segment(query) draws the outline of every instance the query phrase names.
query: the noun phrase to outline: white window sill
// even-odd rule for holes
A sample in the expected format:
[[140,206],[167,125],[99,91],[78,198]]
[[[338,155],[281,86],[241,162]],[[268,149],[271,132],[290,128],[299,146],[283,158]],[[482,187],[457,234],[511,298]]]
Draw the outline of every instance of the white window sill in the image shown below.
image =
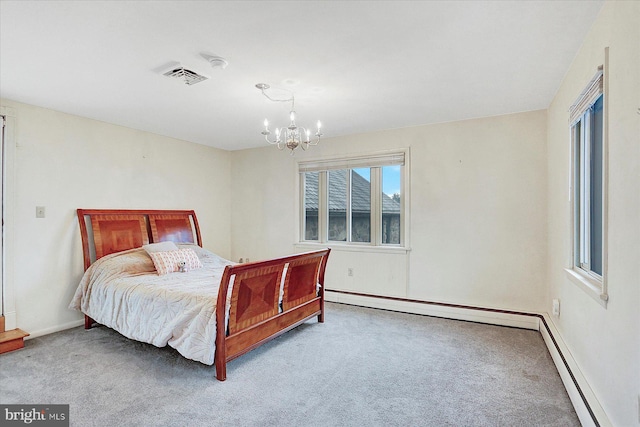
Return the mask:
[[395,254],[405,254],[409,252],[409,248],[398,246],[375,246],[364,244],[359,245],[357,244],[349,244],[333,242],[317,243],[319,242],[299,242],[294,244],[296,248],[307,249],[311,250],[319,248],[324,248],[328,247],[335,251],[356,252],[386,253]]
[[571,281],[583,290],[593,299],[606,309],[607,306],[608,295],[603,292],[603,287],[602,282],[577,269],[566,268],[565,272],[570,281]]

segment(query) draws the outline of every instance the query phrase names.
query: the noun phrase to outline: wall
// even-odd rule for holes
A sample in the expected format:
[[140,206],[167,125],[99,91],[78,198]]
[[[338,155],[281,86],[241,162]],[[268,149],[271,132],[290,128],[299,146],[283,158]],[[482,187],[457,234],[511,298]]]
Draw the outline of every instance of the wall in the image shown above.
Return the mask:
[[[232,257],[266,258],[309,248],[296,245],[299,227],[298,208],[299,198],[297,160],[362,153],[401,148],[410,148],[410,250],[354,252],[334,245],[327,271],[327,288],[409,298],[526,311],[540,311],[546,307],[546,220],[546,116],[544,111],[524,113],[327,139],[318,146],[291,156],[272,147],[232,152],[232,182],[233,188],[231,228]],[[347,268],[353,268],[353,277],[347,277]]]
[[[553,320],[579,366],[613,425],[625,426],[640,425],[640,373],[640,261],[640,114],[640,2],[622,2],[612,1],[605,4],[582,46],[548,110],[548,222],[549,226],[548,279],[550,286],[548,301],[555,297],[561,299],[561,316]],[[580,288],[568,280],[563,270],[569,266],[570,243],[569,226],[569,148],[568,109],[595,73],[597,66],[604,63],[604,49],[610,46],[609,77],[609,160],[608,285],[609,301],[605,309]]]
[[[195,209],[201,226],[204,246],[224,256],[229,256],[230,187],[229,153],[216,149],[6,100],[1,100],[2,109],[12,113],[14,147],[12,167],[13,188],[7,199],[12,218],[7,234],[12,250],[7,256],[11,273],[7,285],[12,287],[12,300],[7,303],[15,307],[17,326],[35,335],[67,327],[82,318],[80,313],[66,309],[83,272],[81,244],[75,208],[118,208]],[[46,206],[46,219],[35,219],[35,206]]]

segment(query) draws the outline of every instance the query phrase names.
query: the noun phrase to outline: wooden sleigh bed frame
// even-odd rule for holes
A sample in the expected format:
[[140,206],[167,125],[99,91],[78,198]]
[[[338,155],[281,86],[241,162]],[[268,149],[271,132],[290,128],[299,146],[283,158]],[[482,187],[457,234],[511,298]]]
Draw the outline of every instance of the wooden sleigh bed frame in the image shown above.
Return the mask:
[[[216,312],[215,366],[217,379],[223,382],[226,378],[226,363],[316,316],[320,323],[324,322],[324,275],[330,248],[270,260],[226,266],[221,281],[217,299]],[[82,241],[85,271],[96,260],[109,254],[139,247],[146,244],[167,241],[178,243],[192,243],[202,246],[201,234],[194,210],[111,210],[77,209]],[[225,329],[226,300],[231,286],[231,299],[227,326]],[[85,328],[90,329],[96,322],[85,314]],[[281,297],[281,282],[283,292]]]

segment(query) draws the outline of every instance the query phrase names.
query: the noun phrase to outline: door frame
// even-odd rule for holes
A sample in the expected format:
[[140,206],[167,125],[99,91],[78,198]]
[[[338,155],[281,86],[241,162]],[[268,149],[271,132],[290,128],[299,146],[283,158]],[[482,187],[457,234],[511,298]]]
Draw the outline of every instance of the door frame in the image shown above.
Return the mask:
[[13,243],[14,239],[14,215],[15,185],[16,114],[13,108],[0,105],[0,115],[4,117],[2,181],[3,188],[2,195],[2,215],[4,222],[2,229],[2,250],[1,257],[3,277],[1,281],[2,289],[2,312],[5,318],[5,330],[11,330],[17,328],[17,320],[15,299]]

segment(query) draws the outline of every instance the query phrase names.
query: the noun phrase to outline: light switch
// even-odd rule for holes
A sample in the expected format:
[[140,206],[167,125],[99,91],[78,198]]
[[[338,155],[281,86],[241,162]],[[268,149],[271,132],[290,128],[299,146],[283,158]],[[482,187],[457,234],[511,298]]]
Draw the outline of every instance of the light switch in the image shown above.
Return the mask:
[[43,206],[36,206],[36,218],[45,218],[45,207]]

